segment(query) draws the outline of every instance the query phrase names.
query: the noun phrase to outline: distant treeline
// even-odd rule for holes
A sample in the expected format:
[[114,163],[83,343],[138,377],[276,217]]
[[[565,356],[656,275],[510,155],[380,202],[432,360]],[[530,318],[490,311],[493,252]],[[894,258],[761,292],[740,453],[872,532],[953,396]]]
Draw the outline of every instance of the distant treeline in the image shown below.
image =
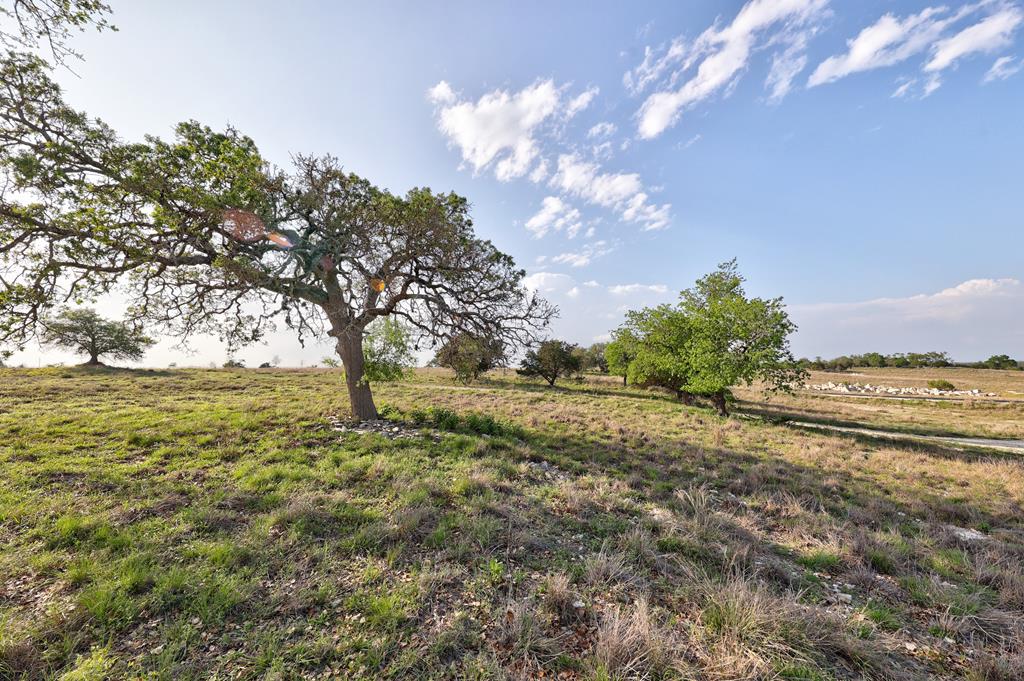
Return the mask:
[[817,357],[813,360],[803,358],[798,361],[804,368],[828,371],[844,371],[856,367],[891,367],[904,368],[949,367],[1024,370],[1024,362],[1013,359],[1007,355],[994,355],[986,360],[978,362],[954,362],[946,352],[900,353],[886,355],[875,352],[856,355],[845,355],[830,359]]

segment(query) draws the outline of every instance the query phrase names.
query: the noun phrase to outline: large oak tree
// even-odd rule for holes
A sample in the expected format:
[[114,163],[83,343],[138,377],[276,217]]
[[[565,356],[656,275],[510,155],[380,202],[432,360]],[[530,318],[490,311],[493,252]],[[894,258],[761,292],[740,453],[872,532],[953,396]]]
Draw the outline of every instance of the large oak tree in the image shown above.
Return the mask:
[[376,418],[370,387],[364,377],[363,337],[368,324],[381,317],[398,317],[424,337],[439,342],[458,334],[498,338],[513,346],[530,343],[556,310],[526,291],[512,259],[475,235],[465,198],[418,187],[399,197],[347,171],[332,157],[297,156],[289,173],[270,167],[249,138],[232,129],[218,132],[194,122],[180,123],[173,140],[122,141],[109,126],[69,107],[40,58],[12,53],[0,69],[0,342],[21,344],[37,336],[48,311],[61,303],[117,292],[128,300],[126,321],[148,321],[178,337],[212,331],[233,344],[257,341],[280,320],[301,336],[329,334],[344,365],[352,413],[360,419]]

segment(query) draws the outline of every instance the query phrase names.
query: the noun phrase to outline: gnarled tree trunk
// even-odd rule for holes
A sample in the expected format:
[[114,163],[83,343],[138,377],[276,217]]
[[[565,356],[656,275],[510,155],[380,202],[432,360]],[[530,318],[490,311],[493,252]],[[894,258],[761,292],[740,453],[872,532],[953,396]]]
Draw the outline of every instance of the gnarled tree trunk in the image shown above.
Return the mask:
[[719,392],[717,393],[713,393],[710,397],[712,403],[717,412],[722,416],[728,416],[726,397],[724,392]]
[[690,406],[694,404],[694,395],[687,391],[681,389],[677,389],[677,396],[680,401],[685,405]]
[[355,329],[348,329],[339,335],[337,339],[336,348],[344,366],[351,411],[353,418],[363,421],[377,419],[378,413],[374,403],[370,387],[364,379],[364,359],[361,330]]

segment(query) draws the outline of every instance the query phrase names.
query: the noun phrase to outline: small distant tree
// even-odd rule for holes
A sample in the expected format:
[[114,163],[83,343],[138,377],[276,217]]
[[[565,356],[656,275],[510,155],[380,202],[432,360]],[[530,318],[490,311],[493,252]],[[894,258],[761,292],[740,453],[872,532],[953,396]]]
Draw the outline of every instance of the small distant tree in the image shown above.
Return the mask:
[[517,373],[527,377],[540,377],[547,381],[550,386],[554,386],[559,377],[577,374],[581,371],[581,361],[578,355],[573,352],[578,346],[559,340],[542,341],[536,350],[528,350]]
[[394,381],[403,379],[415,364],[415,359],[413,355],[411,334],[408,328],[396,319],[385,317],[370,325],[363,343],[363,354],[365,358],[364,379],[365,383]]
[[332,368],[338,368],[340,365],[340,361],[335,358],[328,356],[322,358],[321,362],[325,367]]
[[592,371],[600,373],[608,373],[608,365],[604,355],[607,343],[598,342],[591,345],[585,348],[578,348],[577,352],[580,357],[583,371]]
[[467,383],[477,380],[482,374],[505,364],[507,360],[505,348],[500,339],[492,338],[481,338],[465,334],[459,334],[452,338],[439,349],[432,362],[436,366],[448,368],[454,371],[456,381]]
[[797,329],[785,310],[782,298],[766,299],[747,297],[743,288],[744,279],[739,272],[736,260],[720,264],[716,271],[698,280],[694,286],[682,292],[679,308],[687,317],[690,325],[689,357],[691,377],[687,384],[688,391],[709,396],[717,411],[727,415],[727,398],[731,387],[740,383],[750,384],[758,380],[770,391],[791,389],[792,385],[805,379],[807,372],[798,366],[789,347],[789,337]]
[[244,360],[240,360],[232,358],[230,358],[221,366],[224,368],[245,368],[245,364]]
[[625,326],[613,332],[613,340],[607,344],[604,354],[609,374],[621,376],[623,380],[623,386],[627,386],[629,366],[635,358],[639,348],[638,339],[630,328]]
[[1019,367],[1017,361],[1004,354],[1001,355],[993,355],[982,363],[985,368],[994,369],[1015,369]]
[[6,366],[6,361],[13,355],[13,351],[7,350],[3,350],[5,351],[0,351],[0,367]]
[[104,319],[93,310],[88,308],[70,309],[65,308],[56,316],[44,321],[41,339],[46,345],[68,349],[76,354],[84,355],[89,358],[86,365],[95,366],[101,365],[100,357],[132,361],[141,360],[147,348],[156,342],[139,331],[125,324]]

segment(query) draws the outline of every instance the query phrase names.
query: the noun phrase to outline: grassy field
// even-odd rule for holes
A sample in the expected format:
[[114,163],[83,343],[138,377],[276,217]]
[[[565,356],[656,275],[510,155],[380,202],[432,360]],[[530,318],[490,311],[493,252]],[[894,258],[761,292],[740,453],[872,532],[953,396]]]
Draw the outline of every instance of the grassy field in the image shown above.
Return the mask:
[[775,418],[781,417],[839,425],[864,426],[915,434],[1024,439],[1024,371],[1007,371],[951,368],[931,369],[858,368],[844,373],[812,372],[809,383],[818,384],[843,382],[901,387],[927,387],[928,380],[941,379],[951,382],[959,389],[974,389],[997,394],[995,399],[980,398],[931,400],[851,395],[826,395],[816,391],[802,390],[793,395],[777,395],[766,405],[759,391],[752,389],[736,390],[747,410]]
[[[505,375],[466,388],[433,370],[375,391],[398,431],[368,434],[336,429],[334,416],[345,417],[341,376],[330,371],[0,369],[0,679],[104,678],[815,679],[1024,679],[1024,467],[1019,457],[915,444],[882,443],[804,431],[762,419],[728,418],[606,380],[549,389]],[[1019,435],[1021,411],[1016,406],[839,400],[803,394],[768,403],[779,413],[816,409],[823,418],[950,432]],[[764,409],[764,403],[745,393],[742,409]]]

